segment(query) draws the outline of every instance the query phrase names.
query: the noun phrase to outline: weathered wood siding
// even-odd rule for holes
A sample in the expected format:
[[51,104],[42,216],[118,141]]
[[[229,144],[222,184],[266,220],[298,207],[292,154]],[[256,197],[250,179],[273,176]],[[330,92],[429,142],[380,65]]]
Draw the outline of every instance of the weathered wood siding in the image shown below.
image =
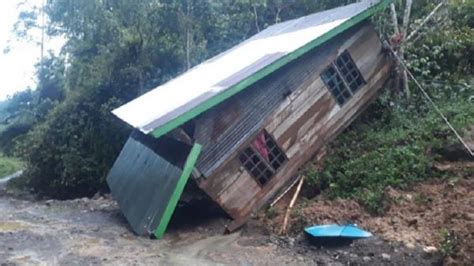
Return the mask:
[[[284,85],[290,87],[291,93],[282,99],[278,106],[265,118],[260,129],[266,129],[273,137],[288,157],[288,161],[270,181],[262,187],[250,176],[240,163],[237,157],[239,150],[234,151],[227,161],[223,164],[210,176],[199,181],[199,186],[225,210],[237,223],[244,220],[254,211],[260,208],[295,176],[299,168],[320,150],[324,145],[341,131],[363,110],[388,78],[391,66],[390,59],[382,52],[382,45],[377,34],[368,22],[342,34],[327,44],[314,50],[296,61],[299,67],[292,66],[277,72],[267,78],[267,82],[274,85],[281,80],[282,75],[298,82]],[[320,73],[340,54],[345,50],[349,51],[364,78],[366,83],[350,100],[340,107],[324,84],[320,77]],[[246,147],[253,140],[252,136],[243,141],[240,145],[241,149]]]

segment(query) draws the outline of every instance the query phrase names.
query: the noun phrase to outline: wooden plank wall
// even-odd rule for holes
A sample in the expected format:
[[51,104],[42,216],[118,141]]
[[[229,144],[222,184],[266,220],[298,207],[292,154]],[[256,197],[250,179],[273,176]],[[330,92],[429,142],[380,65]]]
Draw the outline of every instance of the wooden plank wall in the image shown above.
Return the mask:
[[[345,128],[369,103],[388,78],[391,67],[391,62],[383,52],[381,43],[376,32],[370,24],[366,24],[355,31],[351,36],[340,41],[336,48],[318,48],[308,56],[317,56],[320,64],[311,66],[312,78],[301,84],[295,84],[298,88],[282,102],[280,106],[267,119],[264,128],[271,134],[288,157],[288,161],[270,181],[265,186],[260,187],[241,165],[235,153],[232,160],[219,168],[214,175],[200,181],[199,186],[225,210],[236,222],[234,228],[251,214],[260,208],[297,174],[297,171],[329,141]],[[345,104],[341,108],[336,102],[320,78],[320,73],[340,54],[347,48],[367,83]],[[242,148],[246,147],[252,139],[248,139]]]

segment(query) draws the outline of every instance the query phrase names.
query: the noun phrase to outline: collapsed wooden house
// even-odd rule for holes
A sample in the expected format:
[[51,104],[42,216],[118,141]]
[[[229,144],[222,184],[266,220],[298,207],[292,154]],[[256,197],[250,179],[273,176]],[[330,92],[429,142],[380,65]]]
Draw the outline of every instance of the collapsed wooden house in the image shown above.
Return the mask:
[[233,231],[295,180],[299,169],[364,110],[388,78],[392,64],[369,18],[391,1],[367,0],[274,25],[231,49],[195,67],[173,80],[114,110],[114,114],[135,128],[110,172],[107,180],[113,196],[118,202],[133,231],[140,235],[163,235],[189,178],[234,220],[227,228]]

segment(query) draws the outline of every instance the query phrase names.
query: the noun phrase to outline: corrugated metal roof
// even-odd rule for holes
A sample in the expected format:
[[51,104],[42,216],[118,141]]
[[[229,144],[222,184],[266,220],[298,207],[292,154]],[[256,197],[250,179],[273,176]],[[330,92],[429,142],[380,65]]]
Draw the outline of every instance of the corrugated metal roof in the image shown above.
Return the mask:
[[390,2],[390,0],[366,0],[361,2],[325,11],[274,25],[261,32],[231,49],[193,68],[187,72],[128,103],[113,111],[114,114],[129,124],[147,134],[151,132],[155,137],[159,137],[174,128],[223,101],[288,63],[370,16]]

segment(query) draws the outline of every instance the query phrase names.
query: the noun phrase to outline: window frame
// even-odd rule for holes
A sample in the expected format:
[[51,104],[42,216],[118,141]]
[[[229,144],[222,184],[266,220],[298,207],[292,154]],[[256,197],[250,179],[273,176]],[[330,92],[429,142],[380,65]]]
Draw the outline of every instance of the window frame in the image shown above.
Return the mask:
[[[245,170],[255,181],[260,187],[264,186],[286,165],[288,161],[288,157],[275,140],[273,136],[264,129],[255,136],[259,136],[260,134],[264,134],[265,138],[265,146],[269,149],[269,153],[276,157],[275,159],[271,160],[266,159],[254,148],[252,144],[255,138],[238,154],[238,159],[241,165]],[[279,165],[276,169],[272,164],[276,159]],[[270,148],[267,143],[270,141],[275,147]],[[252,159],[254,157],[258,158],[258,162],[253,162]],[[272,149],[276,149],[277,154],[272,154]],[[258,169],[260,165],[264,165],[265,169]],[[254,171],[254,170],[260,171],[257,176]],[[247,150],[251,152],[251,155],[247,154]],[[270,175],[266,175],[266,171],[270,172]],[[252,164],[251,167],[247,166],[248,163]],[[244,155],[245,160],[241,159]],[[278,159],[281,155],[282,160]],[[265,178],[265,181],[260,180]]]
[[[320,77],[332,95],[339,106],[343,106],[363,87],[367,84],[363,76],[348,50],[345,50],[321,72]],[[355,84],[355,89],[351,86]],[[348,79],[350,75],[351,80]],[[342,90],[341,87],[341,82],[342,84]]]

